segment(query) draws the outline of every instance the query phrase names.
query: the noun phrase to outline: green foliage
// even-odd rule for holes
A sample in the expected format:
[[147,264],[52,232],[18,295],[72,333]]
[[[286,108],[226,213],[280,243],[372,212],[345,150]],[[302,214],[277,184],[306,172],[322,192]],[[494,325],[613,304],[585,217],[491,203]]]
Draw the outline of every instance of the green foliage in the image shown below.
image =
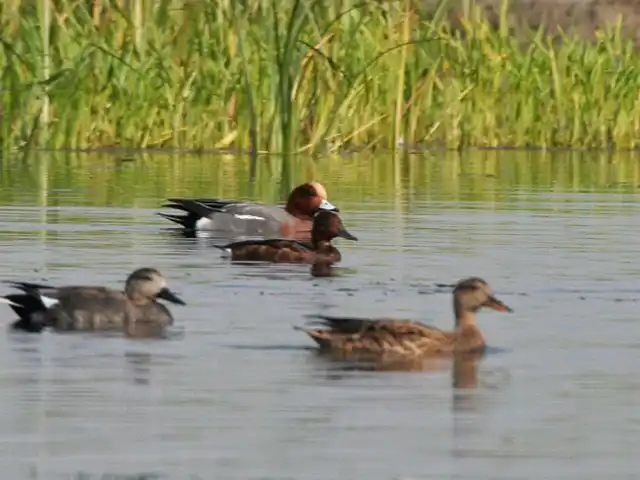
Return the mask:
[[[288,3],[253,0],[178,1],[168,0],[129,2],[131,9],[118,0],[98,2],[63,0],[51,2],[50,51],[43,52],[43,1],[9,0],[0,12],[0,142],[4,149],[36,144],[53,148],[84,148],[108,146],[251,149],[255,151],[304,152],[336,151],[341,148],[393,147],[400,139],[409,144],[435,144],[451,148],[474,146],[608,147],[629,148],[640,146],[640,56],[631,43],[622,40],[617,29],[602,33],[597,44],[573,38],[552,39],[532,31],[528,42],[509,36],[505,29],[496,31],[473,9],[463,21],[464,31],[455,32],[438,17],[427,19],[419,12],[420,0],[380,1],[294,0]],[[50,101],[48,119],[42,116],[46,95]],[[48,75],[44,64],[45,52],[49,61]]]

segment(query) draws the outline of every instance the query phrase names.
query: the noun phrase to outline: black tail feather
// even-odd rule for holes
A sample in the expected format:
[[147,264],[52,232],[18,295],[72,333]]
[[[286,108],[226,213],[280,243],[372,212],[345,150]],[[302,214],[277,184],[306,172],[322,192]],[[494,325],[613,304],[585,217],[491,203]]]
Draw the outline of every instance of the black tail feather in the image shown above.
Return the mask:
[[192,215],[176,215],[161,213],[156,214],[181,226],[186,229],[193,229],[195,226],[195,222],[200,218]]
[[46,308],[38,296],[26,293],[24,294],[10,294],[3,297],[14,303],[9,305],[14,312],[21,318],[32,315],[33,313],[46,311]]
[[[38,296],[27,294],[11,294],[4,297],[16,305],[9,305],[13,311],[18,315],[19,319],[10,325],[12,329],[34,333],[38,333],[48,326],[45,322],[46,317],[45,313],[47,309],[40,300]],[[35,284],[26,284],[29,285],[37,285]]]
[[161,207],[166,208],[173,208],[173,209],[182,211],[188,213],[188,210],[181,205],[180,204],[168,203],[164,203],[166,204],[162,204]]
[[237,201],[217,199],[207,198],[194,198],[190,199],[180,198],[171,198],[166,201],[171,202],[170,207],[175,208],[185,209],[186,212],[186,208],[193,202],[203,205],[211,209],[215,210],[219,210],[224,208],[230,205],[238,203]]
[[177,204],[173,208],[181,209],[189,213],[197,215],[200,217],[206,217],[212,213],[216,213],[216,209],[209,206],[200,202],[188,199],[183,199],[181,200],[175,199],[173,200],[169,200]]
[[[26,293],[33,293],[38,290],[45,289],[51,289],[56,288],[50,285],[40,284],[28,282],[24,282],[14,281],[9,280],[4,282],[13,287],[23,291]],[[9,298],[8,296],[4,298]]]
[[[178,215],[159,213],[157,214],[181,226],[185,229],[192,230],[196,229],[196,223],[202,218],[208,217],[212,214],[218,212],[230,202],[211,200],[211,204],[202,202],[198,199],[168,199],[169,203],[164,204],[161,206],[175,209],[186,213],[186,215]],[[206,202],[208,199],[202,199]]]

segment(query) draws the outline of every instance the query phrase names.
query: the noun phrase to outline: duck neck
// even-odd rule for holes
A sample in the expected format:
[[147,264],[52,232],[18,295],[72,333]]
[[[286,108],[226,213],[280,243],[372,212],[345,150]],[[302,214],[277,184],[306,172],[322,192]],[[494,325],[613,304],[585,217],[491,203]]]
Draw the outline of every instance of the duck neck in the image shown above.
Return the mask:
[[323,239],[319,239],[312,236],[311,240],[311,244],[313,245],[315,251],[328,251],[332,249],[333,247],[332,242],[329,240]]
[[147,303],[148,299],[147,300],[144,296],[137,293],[132,289],[125,289],[125,294],[128,298],[131,303],[131,304],[138,305],[138,306]]
[[478,329],[476,318],[476,313],[463,308],[458,302],[454,302],[455,321],[455,325],[457,330],[470,329]]
[[311,218],[307,215],[303,214],[298,201],[294,198],[290,197],[287,202],[285,209],[289,214],[297,218],[302,219],[308,219]]
[[455,349],[461,352],[466,352],[479,351],[485,349],[485,342],[482,334],[477,324],[476,317],[476,311],[463,307],[462,303],[454,300],[455,321],[456,325],[455,334],[456,341]]

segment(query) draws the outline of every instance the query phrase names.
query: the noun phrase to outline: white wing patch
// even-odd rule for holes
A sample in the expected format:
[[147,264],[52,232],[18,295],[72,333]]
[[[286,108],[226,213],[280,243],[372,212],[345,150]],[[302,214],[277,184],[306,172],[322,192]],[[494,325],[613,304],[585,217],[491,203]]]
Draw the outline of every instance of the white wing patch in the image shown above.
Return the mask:
[[203,217],[202,217],[196,221],[195,226],[196,229],[202,229],[209,228],[212,222],[209,218]]
[[[195,226],[195,230],[215,229],[214,220],[206,217],[202,217],[196,221]],[[225,214],[230,214],[234,219],[241,220],[252,220],[264,221],[268,220],[264,217],[248,214],[231,214],[228,212],[217,212],[216,215]]]
[[234,217],[238,219],[247,220],[261,220],[265,222],[266,218],[258,216],[247,214],[234,214]]
[[57,299],[44,296],[45,295],[40,295],[40,299],[43,305],[48,309],[60,302]]

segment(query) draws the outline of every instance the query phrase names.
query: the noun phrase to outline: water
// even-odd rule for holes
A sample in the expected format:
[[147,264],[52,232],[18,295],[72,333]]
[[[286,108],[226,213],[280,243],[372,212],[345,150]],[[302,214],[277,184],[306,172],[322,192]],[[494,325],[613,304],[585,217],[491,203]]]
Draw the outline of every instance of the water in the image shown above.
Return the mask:
[[[232,266],[203,239],[187,239],[167,229],[167,222],[153,214],[168,195],[246,196],[244,177],[216,159],[146,159],[123,172],[93,168],[91,157],[73,175],[66,159],[41,158],[22,170],[3,169],[0,215],[0,269],[5,279],[120,286],[132,268],[148,265],[159,268],[188,306],[173,306],[178,334],[167,340],[132,340],[81,335],[9,333],[0,335],[0,469],[11,479],[384,479],[566,479],[637,478],[637,446],[640,439],[638,298],[640,199],[635,158],[619,160],[519,157],[506,152],[491,158],[474,156],[456,159],[415,159],[403,166],[400,179],[375,174],[361,175],[368,160],[347,159],[314,167],[328,190],[330,200],[342,208],[346,225],[362,240],[357,243],[338,241],[343,254],[342,277],[313,280],[304,266]],[[290,327],[303,323],[303,314],[391,315],[417,319],[448,329],[452,326],[451,294],[437,285],[472,275],[483,276],[515,313],[482,312],[480,322],[491,350],[478,365],[455,370],[446,360],[427,372],[383,372],[348,370],[314,355],[311,340]],[[255,197],[275,201],[277,196],[264,179]],[[7,324],[14,316],[6,306],[0,308],[0,321]],[[208,185],[203,170],[225,171]]]

